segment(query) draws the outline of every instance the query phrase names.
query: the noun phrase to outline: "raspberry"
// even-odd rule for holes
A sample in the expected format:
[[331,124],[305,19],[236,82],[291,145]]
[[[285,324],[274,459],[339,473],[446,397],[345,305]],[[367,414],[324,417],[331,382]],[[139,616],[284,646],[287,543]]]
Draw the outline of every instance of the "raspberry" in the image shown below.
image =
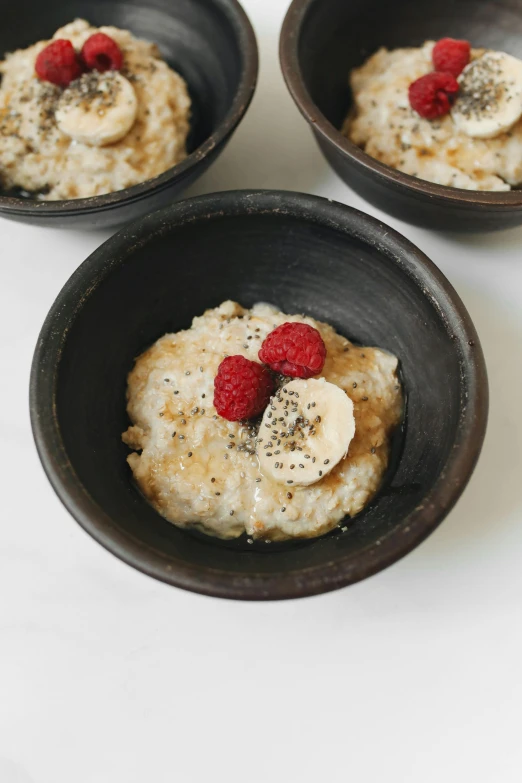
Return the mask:
[[69,40],[62,39],[58,39],[53,41],[40,52],[36,59],[35,68],[37,76],[42,80],[50,82],[57,85],[65,87],[72,81],[80,77],[82,70],[81,64],[79,60],[72,44]]
[[221,363],[214,381],[214,405],[218,414],[229,421],[235,421],[255,417],[265,409],[268,403],[274,387],[274,381],[267,368],[240,355],[233,355],[225,358]]
[[469,42],[465,40],[458,40],[450,38],[443,38],[436,43],[433,49],[432,57],[435,70],[438,71],[450,73],[455,77],[459,76],[470,60],[471,46]]
[[431,120],[435,119],[448,113],[451,108],[451,100],[459,90],[458,82],[451,73],[432,72],[414,81],[409,88],[409,99],[411,107],[422,117]]
[[291,377],[308,378],[318,374],[323,368],[326,355],[326,348],[320,333],[314,328],[306,324],[297,322],[287,322],[278,327],[269,334],[264,341],[259,352],[259,357],[262,362],[270,366],[272,370]]
[[86,66],[90,69],[94,69],[100,72],[104,72],[110,70],[120,70],[123,63],[123,57],[122,52],[118,44],[110,37],[102,32],[98,32],[88,38],[84,44],[81,51],[81,56]]

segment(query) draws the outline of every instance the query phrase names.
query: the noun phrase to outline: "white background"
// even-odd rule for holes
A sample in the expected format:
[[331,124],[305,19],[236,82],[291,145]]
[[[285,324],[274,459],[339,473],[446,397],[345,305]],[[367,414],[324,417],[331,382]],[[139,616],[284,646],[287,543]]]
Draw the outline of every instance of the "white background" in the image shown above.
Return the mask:
[[472,481],[456,509],[430,539],[395,566],[365,582],[325,596],[285,603],[243,604],[197,596],[157,583],[121,563],[87,536],[60,505],[45,477],[32,444],[26,391],[32,353],[41,323],[64,281],[107,235],[34,228],[0,219],[0,435],[0,783],[208,783],[309,783],[342,781],[408,783],[518,783],[521,779],[522,626],[522,426],[520,412],[522,377],[522,228],[488,236],[447,236],[414,228],[381,214],[352,193],[325,164],[283,84],[277,57],[278,32],[288,3],[281,0],[243,0],[258,35],[261,58],[260,82],[252,107],[226,152],[190,193],[237,188],[284,188],[321,194],[380,216],[420,246],[446,273],[466,303],[479,332],[488,363],[491,392],[490,422],[484,452]]

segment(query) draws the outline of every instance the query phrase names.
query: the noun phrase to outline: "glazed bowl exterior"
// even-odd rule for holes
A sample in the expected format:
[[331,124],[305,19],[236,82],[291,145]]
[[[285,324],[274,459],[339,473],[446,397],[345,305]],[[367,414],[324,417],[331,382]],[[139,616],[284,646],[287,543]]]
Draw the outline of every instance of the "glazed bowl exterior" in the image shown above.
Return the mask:
[[522,58],[522,0],[440,0],[435,9],[433,4],[416,0],[293,0],[285,18],[280,40],[280,57],[283,74],[294,101],[309,124],[324,155],[337,174],[354,190],[374,205],[393,216],[424,227],[454,231],[484,232],[522,225],[522,188],[506,192],[477,192],[437,185],[400,172],[369,156],[343,135],[340,130],[350,107],[349,73],[383,45],[389,49],[421,45],[426,41],[448,36],[470,40],[474,46],[501,50]]
[[[478,459],[486,426],[488,391],[485,365],[477,334],[460,299],[443,275],[421,251],[389,227],[360,212],[322,198],[289,192],[241,191],[214,194],[180,202],[124,228],[92,254],[69,279],[50,311],[39,336],[32,367],[30,402],[34,437],[45,471],[60,499],[86,531],[116,556],[149,575],[182,588],[220,597],[247,599],[291,598],[329,591],[373,575],[408,553],[436,528],[460,496]],[[376,345],[398,355],[407,401],[404,427],[397,436],[391,468],[378,495],[359,515],[323,538],[279,544],[250,544],[243,540],[228,542],[178,529],[157,514],[135,487],[120,434],[129,426],[125,406],[126,377],[137,355],[166,333],[189,327],[193,318],[231,298],[248,307],[259,301],[271,302],[287,313],[305,313],[333,325],[340,333],[363,345]]]
[[191,131],[188,140],[188,155],[186,159],[157,177],[123,190],[95,197],[69,200],[48,201],[17,197],[10,193],[0,191],[0,216],[44,226],[90,229],[120,225],[172,202],[202,174],[220,154],[247,110],[254,92],[258,73],[258,54],[255,36],[249,21],[238,0],[147,0],[57,0],[47,4],[30,0],[19,0],[2,8],[2,23],[0,27],[0,55],[49,37],[61,26],[77,18],[84,18],[94,25],[111,25],[130,30],[134,35],[157,43],[165,60],[186,79],[192,101]]

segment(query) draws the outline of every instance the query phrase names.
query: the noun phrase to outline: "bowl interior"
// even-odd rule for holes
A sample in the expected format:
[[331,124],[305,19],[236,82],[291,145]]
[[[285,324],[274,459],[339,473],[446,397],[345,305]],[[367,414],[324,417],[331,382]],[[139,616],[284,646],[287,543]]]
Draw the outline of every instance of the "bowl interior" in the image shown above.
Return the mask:
[[[172,574],[181,567],[195,570],[194,589],[211,592],[212,571],[231,579],[244,574],[273,575],[332,565],[341,560],[364,564],[363,553],[402,529],[436,483],[458,441],[465,395],[470,394],[462,317],[449,306],[442,276],[418,263],[419,251],[383,225],[355,211],[313,197],[259,197],[257,207],[247,196],[229,195],[188,201],[143,220],[138,230],[126,229],[100,248],[72,277],[49,316],[35,359],[34,372],[38,389],[33,396],[33,414],[41,419],[37,441],[57,490],[78,519],[112,551],[143,570],[178,584],[188,582]],[[350,523],[347,532],[282,547],[243,547],[184,532],[165,521],[147,503],[134,486],[120,435],[129,425],[125,409],[126,377],[137,355],[163,334],[189,327],[193,317],[229,298],[248,306],[265,300],[290,313],[305,313],[330,323],[341,333],[363,345],[377,345],[398,355],[408,397],[406,426],[392,472],[374,501]],[[164,557],[167,572],[149,564]]]
[[434,13],[433,4],[417,0],[398,0],[392,3],[386,0],[303,0],[304,16],[299,41],[299,63],[304,81],[312,100],[335,128],[340,129],[349,109],[351,100],[348,84],[350,69],[360,65],[382,45],[390,49],[408,46],[419,46],[426,40],[448,36],[469,39],[476,48],[482,46],[505,51],[522,58],[522,3],[518,0],[458,0],[440,0]]
[[6,52],[25,47],[53,35],[57,28],[79,17],[87,19],[93,26],[111,25],[130,30],[134,35],[157,43],[165,60],[187,80],[192,103],[192,127],[188,142],[188,152],[192,152],[214,133],[231,108],[240,82],[243,65],[238,43],[238,35],[228,2],[217,0],[147,0],[146,4],[138,0],[125,0],[117,2],[110,0],[69,0],[44,4],[30,0],[20,0],[3,8],[0,30],[0,57]]

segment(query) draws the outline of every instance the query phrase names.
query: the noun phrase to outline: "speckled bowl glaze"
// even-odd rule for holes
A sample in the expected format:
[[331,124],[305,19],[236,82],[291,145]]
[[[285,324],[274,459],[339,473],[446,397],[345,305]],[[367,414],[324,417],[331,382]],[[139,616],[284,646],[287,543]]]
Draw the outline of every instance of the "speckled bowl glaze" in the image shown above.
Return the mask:
[[2,8],[2,22],[0,26],[0,54],[22,48],[51,35],[61,26],[79,17],[97,25],[112,25],[129,30],[135,35],[157,43],[166,61],[186,79],[192,101],[192,126],[188,141],[189,157],[161,175],[129,188],[105,195],[82,199],[44,202],[0,192],[0,214],[13,219],[44,226],[75,228],[102,228],[119,225],[171,202],[199,177],[220,154],[247,110],[255,89],[258,69],[257,45],[250,22],[237,0],[149,0],[145,4],[139,0],[55,0],[51,3],[42,3],[35,0],[19,0]]
[[[124,561],[158,579],[183,588],[215,596],[244,599],[277,599],[304,596],[336,589],[374,574],[405,555],[436,528],[462,493],[478,458],[486,426],[488,391],[484,361],[477,335],[463,304],[447,280],[425,255],[391,228],[353,209],[321,198],[286,192],[224,192],[180,202],[128,226],[99,248],[76,271],[60,293],[43,326],[34,355],[30,394],[32,425],[40,458],[54,489],[74,517],[97,541]],[[332,324],[338,332],[360,343],[385,348],[399,357],[407,401],[405,425],[397,440],[392,466],[379,494],[360,514],[326,537],[305,541],[250,546],[244,541],[226,542],[180,530],[159,516],[136,489],[126,459],[128,452],[120,438],[128,423],[125,407],[126,378],[136,356],[165,333],[189,327],[194,316],[231,298],[247,306],[267,300],[289,313],[305,313]]]
[[483,46],[504,51],[522,58],[522,0],[439,0],[435,10],[433,4],[415,0],[293,0],[285,18],[280,40],[280,55],[283,74],[291,94],[304,117],[310,124],[321,150],[338,175],[353,189],[376,206],[395,217],[429,228],[457,231],[479,232],[503,229],[522,224],[522,188],[506,192],[477,192],[437,185],[400,172],[370,157],[342,134],[340,129],[349,109],[351,99],[348,83],[350,70],[361,64],[382,45],[392,49],[407,46],[419,46],[426,40],[449,36],[468,39],[477,47]]

